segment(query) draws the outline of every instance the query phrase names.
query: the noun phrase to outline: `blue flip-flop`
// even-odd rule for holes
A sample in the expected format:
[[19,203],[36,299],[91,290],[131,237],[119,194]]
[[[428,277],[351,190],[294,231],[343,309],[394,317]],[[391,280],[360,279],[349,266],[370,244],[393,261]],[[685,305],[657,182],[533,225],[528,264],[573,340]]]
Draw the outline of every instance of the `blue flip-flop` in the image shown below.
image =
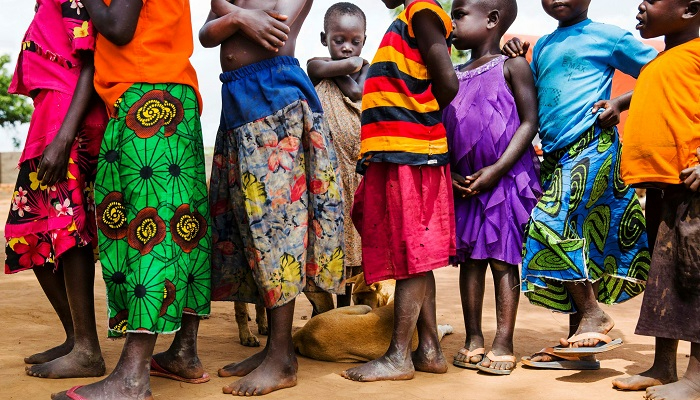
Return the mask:
[[593,355],[609,351],[621,346],[623,342],[620,338],[613,340],[610,336],[596,332],[587,332],[581,334],[572,336],[567,340],[571,346],[572,343],[587,339],[598,339],[599,341],[597,345],[592,347],[555,347],[553,351],[555,355],[576,356],[582,356]]

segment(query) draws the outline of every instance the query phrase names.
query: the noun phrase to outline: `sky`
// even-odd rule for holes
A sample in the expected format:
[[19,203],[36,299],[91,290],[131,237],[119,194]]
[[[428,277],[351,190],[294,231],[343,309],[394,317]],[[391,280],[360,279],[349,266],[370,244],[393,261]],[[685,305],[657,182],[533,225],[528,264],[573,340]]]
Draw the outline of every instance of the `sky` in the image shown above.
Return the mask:
[[[197,32],[205,20],[209,10],[209,0],[190,0],[195,43],[195,48],[191,61],[197,71],[204,104],[202,123],[205,147],[213,147],[221,109],[219,75],[221,71],[218,58],[219,54],[218,49],[205,49],[197,41]],[[5,11],[0,14],[0,54],[11,54],[14,63],[9,67],[13,69],[23,35],[33,16],[34,2],[27,0],[0,0],[0,9]],[[335,0],[316,0],[304,24],[297,42],[296,56],[304,66],[306,59],[317,56],[328,56],[327,49],[320,44],[319,34],[322,30],[324,12]],[[635,33],[637,7],[640,0],[592,0],[588,16],[595,21],[613,24]],[[544,13],[539,0],[519,0],[519,15],[508,33],[542,35],[550,32],[556,28],[556,21]],[[370,60],[377,48],[383,34],[391,21],[391,15],[380,0],[349,0],[364,10],[368,20],[367,27],[368,38],[362,56]],[[27,125],[18,128],[0,129],[0,151],[12,151],[11,136],[16,135],[22,139],[26,135]]]

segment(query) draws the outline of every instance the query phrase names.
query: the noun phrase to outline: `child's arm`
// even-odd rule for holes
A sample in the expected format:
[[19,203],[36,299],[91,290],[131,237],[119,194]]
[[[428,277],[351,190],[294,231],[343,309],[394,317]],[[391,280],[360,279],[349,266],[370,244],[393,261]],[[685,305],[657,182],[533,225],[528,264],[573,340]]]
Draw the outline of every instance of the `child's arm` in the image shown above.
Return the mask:
[[[698,165],[693,167],[687,168],[682,171],[681,170],[680,179],[687,188],[692,191],[697,192],[700,188],[700,165]],[[696,155],[700,163],[700,148],[696,148]]]
[[82,0],[82,2],[87,9],[89,14],[96,29],[109,41],[119,46],[128,44],[133,38],[143,4],[143,0],[113,0],[108,7],[102,0]]
[[229,3],[225,0],[212,0],[212,8],[207,20],[199,32],[200,43],[205,47],[213,47],[217,46],[230,37],[240,31],[254,42],[270,51],[276,51],[285,44],[290,30],[288,26],[281,21],[286,21],[288,17],[275,11],[265,10],[253,10],[241,8]]
[[610,100],[600,100],[593,105],[592,112],[595,115],[601,108],[605,110],[597,118],[600,127],[604,129],[612,127],[616,125],[620,122],[620,116],[621,112],[628,110],[631,102],[633,91],[631,91]]
[[523,155],[530,146],[537,132],[538,124],[538,104],[536,87],[531,69],[524,57],[516,57],[506,61],[504,67],[504,75],[512,89],[520,121],[520,125],[503,154],[496,163],[482,169],[471,175],[466,177],[467,182],[471,182],[469,189],[472,195],[491,189],[500,179]]
[[356,56],[338,60],[333,60],[329,58],[320,58],[322,57],[313,58],[307,61],[307,72],[313,83],[315,84],[326,78],[334,78],[340,76],[346,76],[357,72],[361,70],[365,63],[365,60],[358,56]]
[[360,73],[356,79],[354,79],[350,76],[339,76],[334,78],[334,80],[344,95],[354,102],[362,100],[364,85],[369,67],[369,63],[365,60],[363,60],[364,64],[361,69]]
[[94,92],[94,86],[93,82],[94,74],[93,53],[85,51],[82,55],[82,68],[67,114],[59,130],[53,140],[47,146],[37,167],[37,177],[44,186],[52,186],[66,178],[70,151],[82,122],[90,105]]
[[419,51],[432,78],[432,91],[441,109],[445,108],[450,103],[457,93],[459,87],[459,83],[453,68],[444,33],[443,23],[435,13],[429,10],[420,10],[414,15],[412,20],[413,28]]

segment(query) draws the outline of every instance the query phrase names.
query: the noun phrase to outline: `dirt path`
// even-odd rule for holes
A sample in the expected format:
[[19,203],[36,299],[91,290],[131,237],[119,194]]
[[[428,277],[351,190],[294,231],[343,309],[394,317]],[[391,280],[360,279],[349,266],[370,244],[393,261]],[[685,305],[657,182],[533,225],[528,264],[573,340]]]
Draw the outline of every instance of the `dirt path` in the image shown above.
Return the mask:
[[[453,367],[444,375],[417,374],[414,380],[405,382],[357,383],[345,380],[337,374],[351,364],[329,363],[300,358],[298,386],[268,395],[268,399],[451,399],[641,399],[641,393],[624,393],[611,390],[611,379],[627,374],[640,372],[648,367],[653,353],[653,338],[633,335],[641,302],[640,297],[620,306],[606,308],[617,324],[610,336],[624,338],[625,345],[601,356],[602,369],[595,371],[542,371],[517,368],[510,377],[495,377]],[[91,383],[93,379],[46,380],[25,376],[23,357],[63,341],[59,322],[31,272],[12,275],[0,275],[0,382],[4,382],[0,394],[0,399],[48,399],[50,393],[63,390],[75,385]],[[216,370],[227,363],[245,358],[256,351],[239,345],[232,304],[218,302],[213,305],[212,317],[201,324],[199,347],[202,360],[213,379],[205,385],[189,385],[159,378],[151,379],[155,399],[225,399],[231,397],[221,393],[221,387],[234,379],[216,377]],[[517,357],[528,355],[547,345],[553,345],[566,330],[568,317],[531,306],[524,297],[521,302],[515,336]],[[457,284],[458,272],[456,268],[443,268],[436,273],[438,289],[438,322],[452,324],[456,333],[443,339],[443,348],[449,359],[462,346],[465,337]],[[96,301],[98,328],[102,336],[106,337],[106,310],[104,284],[98,267],[96,286]],[[495,327],[493,288],[488,286],[486,296],[484,324],[487,341],[493,338]],[[103,339],[102,345],[109,372],[115,366],[124,341]],[[312,311],[308,301],[302,296],[297,303],[294,324],[296,328],[302,326]],[[679,350],[679,374],[685,371],[689,349],[688,343],[682,343]],[[0,212],[4,214],[9,207],[10,189],[0,187]],[[166,348],[171,338],[165,335],[159,340],[158,349]]]

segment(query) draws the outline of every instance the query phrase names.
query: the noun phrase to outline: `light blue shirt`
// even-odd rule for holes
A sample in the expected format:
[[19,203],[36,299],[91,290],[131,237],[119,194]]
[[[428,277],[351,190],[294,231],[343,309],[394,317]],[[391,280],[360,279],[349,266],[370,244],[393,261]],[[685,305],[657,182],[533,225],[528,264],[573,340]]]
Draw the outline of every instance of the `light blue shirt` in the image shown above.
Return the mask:
[[631,33],[615,26],[593,22],[588,19],[572,26],[560,28],[538,40],[533,50],[533,60],[531,66],[535,77],[539,104],[539,120],[543,151],[550,152],[565,147],[573,143],[594,124],[598,114],[592,114],[592,107],[599,100],[611,99],[612,80],[615,69],[637,78],[642,67],[658,54],[655,50],[635,39]]

